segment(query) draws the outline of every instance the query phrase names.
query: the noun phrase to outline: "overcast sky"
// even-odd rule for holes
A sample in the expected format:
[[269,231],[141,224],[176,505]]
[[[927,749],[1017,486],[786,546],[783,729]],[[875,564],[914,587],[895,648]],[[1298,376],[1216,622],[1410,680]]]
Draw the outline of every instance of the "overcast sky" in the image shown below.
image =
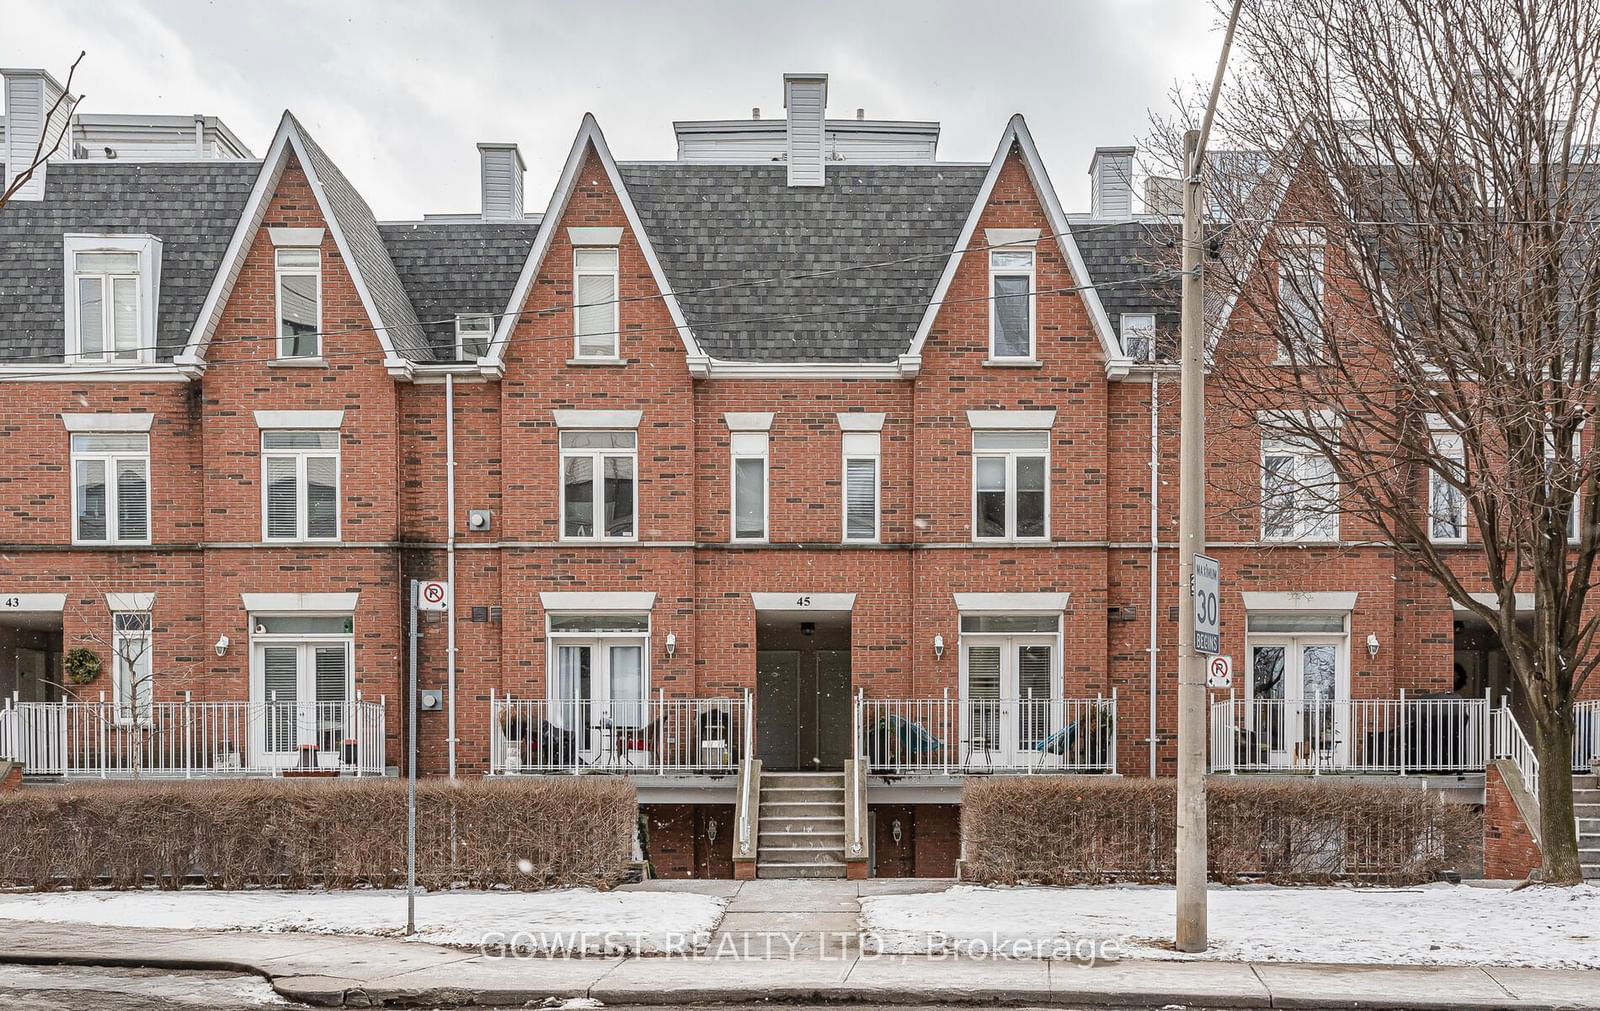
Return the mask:
[[415,218],[424,213],[478,210],[477,141],[515,141],[526,160],[529,210],[543,209],[584,111],[595,113],[618,159],[668,159],[674,156],[673,119],[744,118],[758,105],[767,117],[782,117],[782,73],[827,72],[831,115],[941,121],[941,159],[987,161],[1010,114],[1024,113],[1068,210],[1087,209],[1087,165],[1094,146],[1131,143],[1145,132],[1150,110],[1166,110],[1172,84],[1209,78],[1221,36],[1206,0],[1056,0],[1052,2],[763,2],[759,0],[559,3],[378,0],[311,2],[0,0],[6,9],[0,40],[0,66],[43,66],[61,78],[78,50],[88,50],[73,89],[87,95],[84,113],[204,113],[222,117],[257,155],[264,153],[282,110],[290,107],[384,218]]

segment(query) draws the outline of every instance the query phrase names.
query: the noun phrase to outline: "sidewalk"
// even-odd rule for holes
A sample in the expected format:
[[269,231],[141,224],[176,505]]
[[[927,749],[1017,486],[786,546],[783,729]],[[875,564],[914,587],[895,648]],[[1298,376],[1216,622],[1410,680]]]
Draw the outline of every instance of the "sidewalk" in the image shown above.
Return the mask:
[[428,1006],[517,1005],[549,998],[591,997],[609,1005],[772,1002],[808,1000],[931,1004],[961,1002],[1158,1008],[1171,1004],[1211,1007],[1559,1008],[1600,1010],[1600,971],[1465,967],[1365,967],[1257,963],[1126,961],[1091,966],[1052,961],[812,953],[789,957],[499,958],[451,948],[380,938],[153,930],[0,922],[0,962],[136,966],[176,969],[218,969],[259,973],[286,999],[328,1007],[370,1007],[389,1003]]

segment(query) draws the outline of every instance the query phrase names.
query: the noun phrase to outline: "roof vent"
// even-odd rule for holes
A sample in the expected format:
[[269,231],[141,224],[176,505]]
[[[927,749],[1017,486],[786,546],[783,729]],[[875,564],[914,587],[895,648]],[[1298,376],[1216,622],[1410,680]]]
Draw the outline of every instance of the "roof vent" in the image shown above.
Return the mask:
[[[64,88],[47,71],[35,69],[6,69],[0,72],[4,76],[5,126],[4,145],[0,152],[6,171],[1,189],[8,187],[16,176],[31,166],[41,147],[47,160],[66,160],[71,156],[72,146],[67,142],[51,147],[67,129],[73,104],[71,97],[63,98]],[[42,200],[45,192],[46,164],[40,164],[29,180],[12,197],[17,200]]]
[[482,218],[486,221],[520,221],[524,215],[523,181],[525,165],[516,144],[494,143],[478,143],[481,166]]
[[1132,216],[1133,164],[1136,148],[1132,146],[1096,148],[1090,167],[1091,183],[1091,212],[1095,218],[1126,218]]
[[752,107],[752,120],[761,120],[761,111],[759,107]]
[[790,74],[785,76],[785,107],[787,111],[787,136],[788,186],[824,186],[825,115],[827,100],[827,74]]

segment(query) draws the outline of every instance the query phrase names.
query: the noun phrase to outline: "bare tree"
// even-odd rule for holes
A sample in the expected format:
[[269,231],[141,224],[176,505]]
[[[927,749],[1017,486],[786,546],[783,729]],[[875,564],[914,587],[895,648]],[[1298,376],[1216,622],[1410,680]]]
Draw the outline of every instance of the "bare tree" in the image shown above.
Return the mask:
[[[1600,135],[1600,7],[1591,0],[1243,0],[1234,77],[1225,90],[1217,125],[1238,154],[1213,161],[1211,187],[1224,253],[1207,270],[1227,293],[1208,308],[1220,334],[1212,357],[1212,396],[1219,401],[1220,452],[1238,451],[1231,491],[1259,508],[1263,531],[1339,520],[1383,543],[1499,634],[1540,763],[1538,795],[1546,881],[1580,881],[1571,778],[1574,701],[1599,662],[1597,609],[1589,602],[1600,544],[1600,431],[1589,425],[1600,397]],[[1261,453],[1262,431],[1316,463],[1295,467]],[[1534,595],[1531,615],[1517,607],[1518,590]]]
[[71,89],[74,75],[86,52],[82,51],[70,66],[62,92],[52,103],[43,118],[42,130],[31,161],[18,171],[15,166],[11,166],[11,181],[0,193],[0,212],[15,193],[28,183],[40,166],[55,156],[71,133],[71,115],[62,118],[59,128],[51,129],[57,113],[64,107],[69,113],[76,109],[84,96],[73,96]]

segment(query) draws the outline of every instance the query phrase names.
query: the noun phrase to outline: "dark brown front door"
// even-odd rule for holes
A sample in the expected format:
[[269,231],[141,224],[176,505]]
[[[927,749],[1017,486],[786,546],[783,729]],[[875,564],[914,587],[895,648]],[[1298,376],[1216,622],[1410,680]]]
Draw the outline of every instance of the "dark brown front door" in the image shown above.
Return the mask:
[[803,771],[840,769],[851,754],[851,682],[849,650],[759,650],[757,656],[757,756],[770,771]]

